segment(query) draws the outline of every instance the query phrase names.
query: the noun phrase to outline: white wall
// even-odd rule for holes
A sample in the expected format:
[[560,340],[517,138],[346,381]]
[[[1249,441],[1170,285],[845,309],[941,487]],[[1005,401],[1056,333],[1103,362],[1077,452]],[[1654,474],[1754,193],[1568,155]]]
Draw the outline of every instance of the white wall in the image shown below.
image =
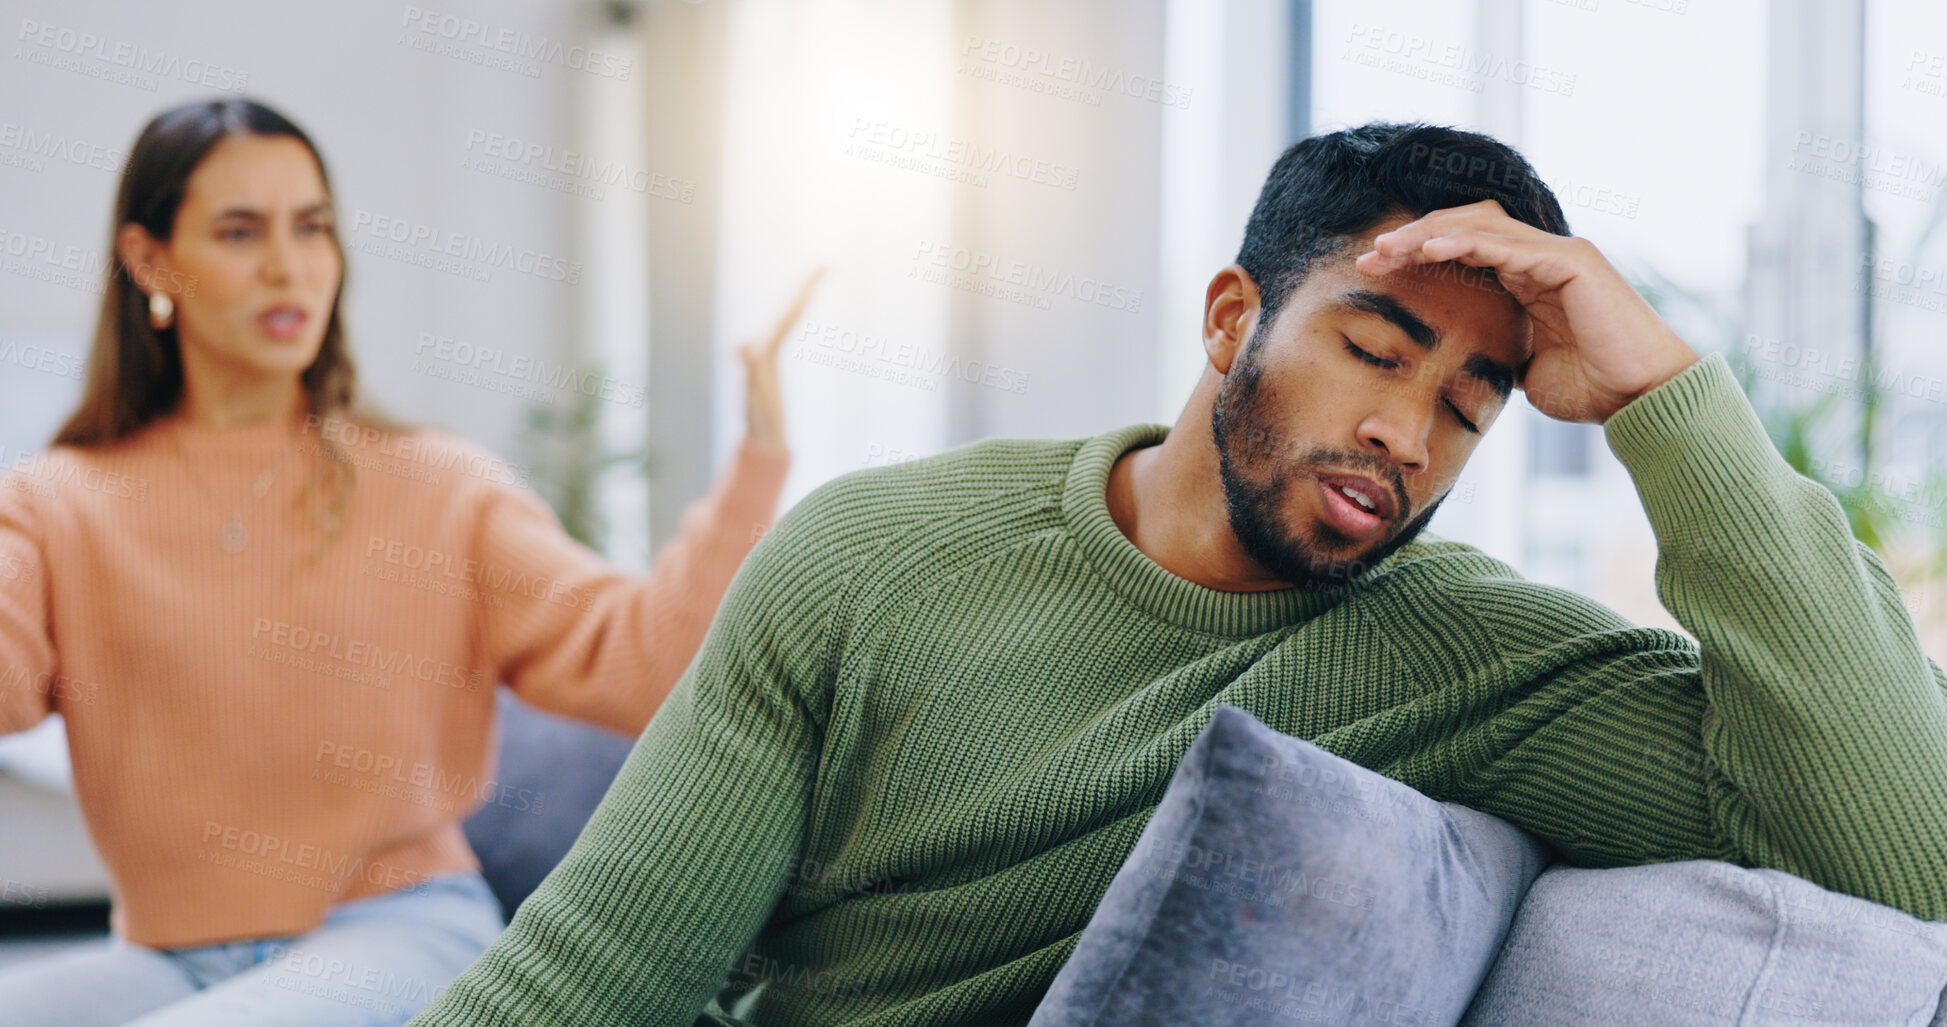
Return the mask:
[[827,262],[832,272],[785,351],[785,390],[796,455],[787,504],[833,475],[998,435],[1076,437],[1143,420],[1174,421],[1202,364],[1197,327],[1205,282],[1233,256],[1261,178],[1285,143],[1285,0],[1185,0],[1051,5],[1020,0],[744,0],[726,7],[723,138],[716,290],[718,364],[713,441],[721,456],[741,431],[741,390],[729,349],[767,327],[808,267]]

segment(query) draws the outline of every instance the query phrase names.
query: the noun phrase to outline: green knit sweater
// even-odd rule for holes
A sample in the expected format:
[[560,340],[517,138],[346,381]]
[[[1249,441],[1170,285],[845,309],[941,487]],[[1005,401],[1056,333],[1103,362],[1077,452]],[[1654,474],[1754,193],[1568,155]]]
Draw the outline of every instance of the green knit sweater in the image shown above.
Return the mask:
[[490,950],[415,1021],[416,1027],[571,1027],[746,1022],[765,1026],[1024,1024],[1066,958],[1192,740],[1221,702],[1421,790],[1501,816],[1550,840],[1569,861],[1599,867],[1705,857],[1774,868],[1935,920],[1947,919],[1947,678],[1922,652],[1896,586],[1877,556],[1854,540],[1835,497],[1781,460],[1721,356],[1712,355],[1630,404],[1605,424],[1606,440],[1633,477],[1660,544],[1656,582],[1662,602],[1697,639],[1632,624],[1587,597],[1525,580],[1481,551],[1426,533],[1335,593],[1221,593],[1173,576],[1133,547],[1108,516],[1104,486],[1115,458],[1166,433],[1144,424],[1081,440],[997,439],[827,482],[791,509],[741,566],[698,656],[644,733],[583,835]]

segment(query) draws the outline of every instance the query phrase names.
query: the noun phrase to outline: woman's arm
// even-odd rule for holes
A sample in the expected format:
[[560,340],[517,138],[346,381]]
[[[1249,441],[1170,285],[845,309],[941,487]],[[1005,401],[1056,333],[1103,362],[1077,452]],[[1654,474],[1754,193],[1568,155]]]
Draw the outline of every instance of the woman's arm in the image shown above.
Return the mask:
[[[746,373],[746,435],[709,495],[685,508],[678,535],[655,558],[647,581],[612,573],[581,546],[570,544],[552,514],[529,493],[506,493],[495,498],[482,539],[484,566],[520,569],[547,582],[538,588],[540,601],[491,606],[487,642],[494,663],[517,693],[534,705],[600,723],[630,735],[639,734],[695,654],[738,566],[771,522],[789,461],[777,364],[778,349],[801,315],[824,272],[821,267],[810,274],[766,338],[744,344],[738,351]],[[586,616],[564,616],[564,608]]]
[[32,504],[34,482],[24,473],[12,472],[0,478],[0,735],[31,728],[53,711],[59,681],[57,655],[47,628],[47,585],[39,522]]
[[739,564],[771,523],[790,455],[746,439],[707,496],[685,508],[679,534],[658,553],[646,577],[620,572],[566,534],[551,511],[531,492],[510,486],[490,489],[475,549],[484,616],[483,643],[489,665],[525,700],[537,707],[588,720],[630,735],[638,735],[693,658]]

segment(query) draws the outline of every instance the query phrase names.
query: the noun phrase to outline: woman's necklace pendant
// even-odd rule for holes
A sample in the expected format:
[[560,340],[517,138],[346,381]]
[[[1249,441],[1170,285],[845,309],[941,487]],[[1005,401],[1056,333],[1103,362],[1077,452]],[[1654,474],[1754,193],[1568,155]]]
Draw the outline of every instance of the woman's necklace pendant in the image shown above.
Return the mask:
[[233,517],[222,529],[219,540],[221,548],[227,553],[236,554],[242,552],[247,544],[248,538],[246,530],[240,519]]

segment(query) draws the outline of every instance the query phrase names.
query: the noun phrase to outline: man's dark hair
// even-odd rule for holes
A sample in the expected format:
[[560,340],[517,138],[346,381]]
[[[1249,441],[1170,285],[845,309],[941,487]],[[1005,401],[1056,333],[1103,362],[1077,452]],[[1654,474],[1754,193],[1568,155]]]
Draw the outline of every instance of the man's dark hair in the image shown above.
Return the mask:
[[1319,260],[1332,256],[1387,215],[1403,213],[1411,217],[1492,197],[1515,219],[1554,234],[1569,235],[1569,228],[1554,194],[1519,153],[1493,137],[1443,126],[1376,122],[1299,140],[1282,154],[1271,169],[1251,215],[1236,261],[1257,284],[1261,299],[1260,327],[1270,325],[1286,299]]

